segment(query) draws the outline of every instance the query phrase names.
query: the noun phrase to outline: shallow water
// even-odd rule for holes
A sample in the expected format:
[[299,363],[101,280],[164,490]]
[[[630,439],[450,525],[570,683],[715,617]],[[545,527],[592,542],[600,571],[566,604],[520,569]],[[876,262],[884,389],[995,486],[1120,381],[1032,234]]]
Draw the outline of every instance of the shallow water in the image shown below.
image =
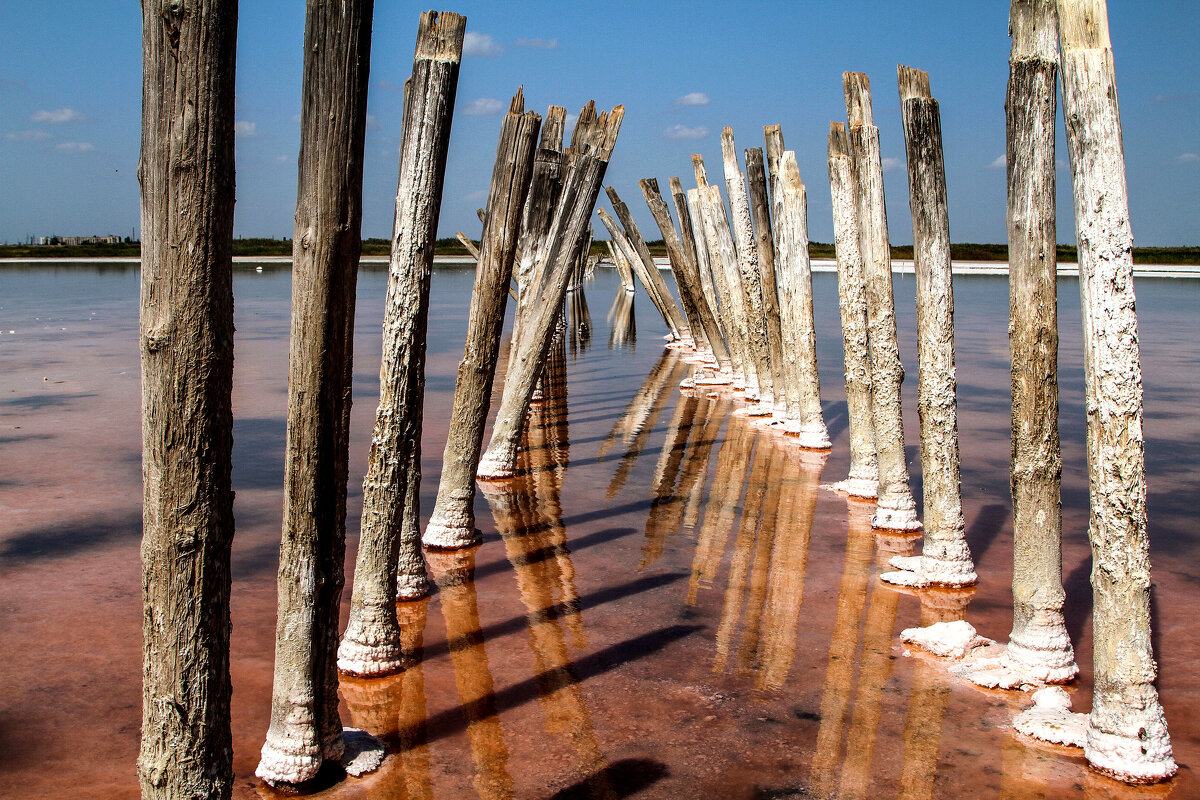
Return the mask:
[[[975,690],[895,645],[902,627],[965,616],[985,635],[1004,640],[1010,624],[1011,526],[1008,490],[1007,286],[1003,277],[956,278],[964,510],[981,581],[974,593],[901,594],[878,583],[879,566],[910,543],[874,536],[866,507],[820,488],[845,476],[848,454],[834,275],[814,275],[823,397],[835,450],[824,460],[729,412],[738,405],[727,395],[688,395],[676,389],[689,368],[661,346],[664,327],[639,292],[634,336],[605,322],[618,282],[604,270],[587,287],[592,335],[564,342],[550,390],[532,420],[524,456],[530,473],[514,483],[486,485],[476,508],[486,541],[474,551],[429,557],[441,590],[431,599],[398,607],[422,664],[392,678],[343,682],[343,721],[385,735],[395,754],[372,777],[346,780],[327,795],[358,798],[653,797],[1199,797],[1200,626],[1192,609],[1200,583],[1199,537],[1192,510],[1200,448],[1199,281],[1139,279],[1158,680],[1181,772],[1172,785],[1134,791],[1087,773],[1080,756],[1029,746],[1006,728],[1024,696]],[[133,797],[140,711],[140,460],[136,269],[38,266],[0,267],[0,720],[0,797]],[[269,715],[286,398],[289,273],[268,264],[261,273],[239,268],[236,277],[234,628],[232,662],[236,797],[273,796],[252,777]],[[1066,614],[1084,677],[1074,691],[1076,710],[1090,706],[1090,602],[1079,307],[1076,280],[1060,279]],[[473,273],[439,269],[433,281],[422,509],[431,511]],[[375,408],[385,274],[364,268],[359,283],[347,570],[352,569],[367,449]],[[910,468],[917,471],[913,279],[896,276]]]

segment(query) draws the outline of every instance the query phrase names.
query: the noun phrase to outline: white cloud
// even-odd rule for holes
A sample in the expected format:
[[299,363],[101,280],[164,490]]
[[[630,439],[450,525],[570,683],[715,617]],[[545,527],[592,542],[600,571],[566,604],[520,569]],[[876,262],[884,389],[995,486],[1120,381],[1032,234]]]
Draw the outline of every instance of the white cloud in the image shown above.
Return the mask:
[[1200,161],[1200,154],[1188,152],[1187,153],[1183,153],[1176,158],[1176,163],[1194,163]]
[[251,121],[235,121],[235,136],[246,138],[253,137],[257,135],[256,123]]
[[31,117],[31,121],[38,122],[55,124],[86,121],[86,117],[81,113],[69,107],[52,110],[40,110],[34,113]]
[[402,91],[403,85],[386,79],[376,80],[374,85],[381,90],[397,92]]
[[504,52],[504,47],[489,34],[467,32],[464,37],[463,56],[470,56],[494,57]]
[[1006,168],[1007,164],[1006,156],[1004,155],[999,156],[989,163],[988,167],[995,169]]
[[505,106],[501,101],[493,98],[479,98],[466,104],[462,109],[462,113],[469,115],[492,115],[497,114],[504,110]]
[[557,38],[550,39],[534,38],[528,38],[522,37],[514,41],[513,45],[517,47],[524,47],[540,49],[557,49],[559,45]]
[[890,157],[884,157],[882,160],[882,169],[885,171],[889,171],[897,169],[903,166],[902,160]]
[[663,134],[665,138],[674,139],[697,139],[704,138],[708,133],[707,127],[702,125],[694,127],[690,127],[679,124],[666,128]]
[[5,139],[9,141],[23,141],[27,142],[36,141],[41,141],[50,138],[50,133],[40,130],[23,130],[25,131],[12,132],[5,135]]
[[711,102],[709,97],[706,93],[700,92],[690,92],[678,98],[674,101],[676,105],[691,106],[703,106],[707,105]]
[[290,121],[294,124],[301,124],[302,119],[300,114],[295,114],[290,117]]
[[366,130],[378,130],[380,127],[376,117],[372,114],[367,114],[365,122]]
[[476,202],[487,199],[489,193],[487,189],[481,189],[467,194],[464,199],[469,202]]
[[90,152],[96,149],[92,143],[88,142],[72,142],[63,142],[56,145],[56,149],[60,151],[75,153]]

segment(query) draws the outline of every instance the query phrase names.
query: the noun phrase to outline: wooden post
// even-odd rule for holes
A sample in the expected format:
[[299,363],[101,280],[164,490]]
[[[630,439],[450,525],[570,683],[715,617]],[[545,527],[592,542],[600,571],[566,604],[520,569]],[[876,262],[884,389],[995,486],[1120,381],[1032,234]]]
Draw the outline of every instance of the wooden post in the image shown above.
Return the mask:
[[757,251],[764,321],[766,328],[773,397],[773,414],[781,423],[786,416],[787,382],[785,378],[783,333],[776,265],[776,254],[763,153],[762,148],[750,148],[745,150],[748,197],[754,228],[754,241]]
[[880,529],[908,531],[921,529],[912,496],[904,450],[904,436],[900,388],[903,380],[903,369],[899,355],[893,298],[891,265],[878,128],[873,125],[869,81],[865,74],[846,72],[843,79],[848,118],[848,136],[860,231],[860,249],[863,257],[868,314],[868,336],[872,375],[872,411],[878,460],[879,490],[873,526]]
[[627,206],[621,200],[613,187],[606,187],[606,192],[614,211],[635,251],[645,268],[645,276],[650,280],[674,331],[675,338],[688,345],[695,345],[691,340],[691,334],[687,321],[672,297],[659,269],[655,264],[643,237]]
[[689,262],[685,253],[682,238],[675,226],[657,183],[657,179],[642,179],[639,184],[657,225],[663,234],[668,256],[668,263],[675,281],[680,305],[694,345],[697,351],[711,358],[711,350],[703,324],[699,316],[699,307],[696,302],[696,295],[699,291],[697,274],[696,283],[690,282]]
[[350,3],[335,11],[323,3],[309,2],[307,9],[298,198],[295,218],[284,519],[278,578],[278,611],[271,721],[256,774],[271,785],[297,785],[314,778],[324,760],[338,760],[344,754],[339,710],[336,658],[345,553],[345,518],[355,296],[361,241],[362,180],[372,13],[371,2]]
[[522,92],[518,91],[502,124],[488,201],[488,219],[482,238],[463,357],[458,369],[454,405],[443,458],[441,478],[435,507],[422,539],[425,546],[452,549],[479,543],[481,536],[474,526],[475,468],[480,454],[495,373],[507,302],[506,291],[511,278],[518,230],[533,165],[541,116],[524,110]]
[[[381,393],[363,491],[363,511],[349,622],[338,652],[338,668],[355,675],[383,675],[405,666],[394,602],[401,594],[408,599],[428,591],[419,549],[419,491],[425,343],[431,267],[466,18],[450,12],[422,14],[403,121],[400,169],[385,312],[380,380]],[[409,572],[403,584],[398,583],[397,570]]]
[[1092,767],[1126,782],[1152,782],[1166,779],[1176,773],[1165,717],[1154,684],[1156,673],[1150,630],[1150,569],[1147,531],[1141,372],[1131,258],[1132,242],[1119,111],[1105,0],[1057,0],[1062,50],[1062,90],[1074,198],[1083,312],[1088,464],[1091,505],[1089,532],[1093,557],[1094,696],[1084,753]]
[[467,249],[469,256],[478,263],[480,256],[480,251],[472,241],[462,232],[457,232],[456,235],[457,240]]
[[610,112],[596,116],[593,104],[589,103],[577,122],[571,146],[563,155],[568,171],[544,248],[539,251],[541,279],[538,284],[538,295],[533,299],[527,329],[509,363],[500,407],[497,414],[490,443],[479,464],[476,479],[485,480],[507,479],[515,475],[517,450],[533,391],[557,326],[572,266],[581,241],[590,228],[588,224],[623,118],[624,108],[618,105]]
[[898,78],[907,155],[917,291],[918,391],[925,526],[922,555],[892,560],[897,571],[882,574],[883,581],[906,586],[964,586],[974,584],[977,579],[966,538],[962,509],[953,330],[953,296],[948,213],[939,108],[930,93],[928,73],[899,65]]
[[627,265],[642,283],[647,295],[667,326],[670,338],[678,341],[681,336],[659,292],[658,287],[652,276],[652,271],[657,273],[657,267],[646,267],[626,233],[615,220],[602,209],[597,209],[597,214],[608,231],[613,244],[622,254]]
[[673,176],[669,181],[673,199],[680,222],[680,230],[685,255],[695,267],[696,288],[701,317],[705,320],[706,336],[715,335],[718,343],[708,342],[712,347],[720,369],[723,373],[730,374],[729,354],[717,316],[717,307],[706,245],[702,240],[698,246],[696,222],[679,178]]
[[[701,379],[706,383],[728,383],[729,355],[719,328],[703,295],[690,218],[685,204],[680,208],[677,200],[677,209],[681,214],[681,231],[686,231],[683,235],[675,228],[667,204],[662,198],[656,179],[638,181],[651,211],[662,233],[673,265],[677,263],[676,282],[681,294],[689,298],[684,308],[690,308],[695,316],[688,321],[693,331],[699,331],[700,337],[697,342],[703,341],[709,348],[721,373]],[[673,183],[678,186],[678,178],[672,178]],[[686,242],[691,242],[692,246],[688,248]]]
[[634,293],[636,290],[629,261],[625,257],[619,246],[614,246],[614,242],[611,239],[604,242],[607,250],[622,283],[622,286],[626,292]]
[[143,623],[143,710],[138,773],[143,798],[229,797],[233,779],[230,713],[229,637],[230,629],[230,551],[234,530],[231,483],[233,338],[232,243],[234,200],[234,92],[237,3],[218,0],[189,10],[149,2],[143,5],[143,91],[140,181],[142,240],[140,323],[143,498],[142,577]]
[[768,338],[763,305],[763,295],[745,177],[739,169],[736,157],[732,129],[726,125],[722,134],[722,149],[727,192],[730,205],[731,225],[736,251],[740,290],[744,312],[743,317],[747,355],[754,363],[753,376],[748,376],[747,398],[761,401],[760,405],[748,407],[746,413],[759,416],[770,414],[773,394]]
[[788,354],[783,372],[790,411],[784,425],[784,431],[797,435],[800,446],[812,450],[827,450],[831,447],[821,405],[820,383],[817,364],[814,313],[808,243],[806,190],[802,182],[794,151],[783,151],[780,158],[776,210],[777,247],[776,276],[778,280],[784,352]]
[[860,245],[861,235],[856,203],[857,194],[847,134],[844,123],[831,122],[828,143],[828,169],[830,178],[837,266],[840,317],[844,343],[844,377],[847,402],[850,457],[849,477],[833,485],[835,489],[856,497],[876,498],[878,489],[878,476],[872,406],[871,363],[868,339],[868,319],[864,267]]
[[[686,217],[681,213],[681,219],[686,218],[688,222],[688,231],[685,235],[685,247],[690,239],[692,243],[706,305],[720,335],[724,338],[723,342],[730,362],[722,368],[735,377],[737,371],[732,364],[733,352],[721,319],[721,311],[711,257],[711,249],[706,237],[703,222],[698,189],[684,191],[682,201],[678,192],[675,196],[676,208],[685,208],[687,212]],[[672,178],[673,190],[677,179]]]
[[972,679],[985,685],[1009,688],[1031,680],[1061,684],[1079,674],[1063,613],[1061,479],[1062,463],[1058,429],[1055,160],[1056,86],[1058,60],[1058,23],[1054,0],[1013,0],[1010,7],[1011,56],[1006,102],[1008,190],[1008,220],[1012,415],[1011,486],[1013,502],[1013,623],[1001,670],[972,674]]
[[749,353],[745,333],[745,302],[740,287],[740,277],[737,254],[719,188],[712,184],[699,189],[699,204],[717,287],[720,293],[725,329],[728,333],[732,364],[735,371],[734,389],[744,389],[747,400],[754,401],[758,399],[754,360]]

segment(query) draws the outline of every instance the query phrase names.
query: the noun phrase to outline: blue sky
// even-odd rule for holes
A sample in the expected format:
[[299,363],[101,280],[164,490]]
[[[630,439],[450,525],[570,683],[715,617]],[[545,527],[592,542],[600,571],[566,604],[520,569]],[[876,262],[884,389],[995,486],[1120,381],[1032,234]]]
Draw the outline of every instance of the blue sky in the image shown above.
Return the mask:
[[[626,119],[607,177],[630,206],[649,239],[658,236],[635,182],[640,178],[679,176],[690,185],[692,151],[704,154],[711,175],[720,176],[720,130],[732,125],[739,149],[762,145],[762,126],[779,123],[788,147],[796,151],[809,195],[810,236],[817,241],[833,239],[824,148],[830,119],[844,119],[840,75],[846,69],[870,74],[882,141],[892,241],[912,242],[894,68],[899,62],[927,70],[942,111],[953,240],[999,242],[1005,239],[1004,102],[1008,47],[1006,2],[879,2],[843,0],[837,3],[658,3],[464,2],[447,9],[466,14],[470,39],[461,72],[439,234],[479,233],[474,211],[485,199],[501,112],[522,83],[528,107],[540,111],[553,102],[573,112],[593,97],[602,108],[624,103]],[[137,163],[140,131],[140,9],[125,2],[4,3],[0,24],[0,242],[47,234],[129,233],[138,226]],[[1135,237],[1139,245],[1200,245],[1200,57],[1200,6],[1192,0],[1144,2],[1109,0]],[[295,196],[304,4],[261,0],[242,3],[238,47],[237,236],[291,236]],[[396,180],[402,83],[409,73],[416,23],[423,6],[378,1],[375,13],[364,197],[364,236],[389,236]],[[1060,132],[1059,241],[1073,241],[1069,172]]]

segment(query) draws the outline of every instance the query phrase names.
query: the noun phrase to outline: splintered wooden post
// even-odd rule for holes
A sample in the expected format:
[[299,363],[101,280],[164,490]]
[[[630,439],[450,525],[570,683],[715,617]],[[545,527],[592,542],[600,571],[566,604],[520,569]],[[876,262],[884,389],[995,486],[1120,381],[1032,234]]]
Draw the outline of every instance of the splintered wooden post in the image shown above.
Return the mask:
[[349,3],[335,10],[320,2],[309,2],[307,10],[298,197],[295,219],[283,531],[278,574],[278,609],[271,721],[256,774],[272,785],[298,785],[314,778],[324,761],[343,757],[336,659],[345,554],[345,525],[355,292],[361,245],[362,182],[372,10],[369,2]]
[[619,246],[614,246],[613,240],[606,240],[605,245],[607,250],[626,292],[634,293],[636,290],[632,273],[629,261],[625,257]]
[[754,360],[749,353],[745,333],[745,304],[741,289],[736,250],[719,187],[711,184],[697,190],[705,240],[708,245],[715,283],[720,296],[723,326],[726,332],[734,371],[734,388],[746,390],[748,399],[757,399],[757,393],[751,391]]
[[528,413],[533,392],[558,326],[569,277],[583,239],[588,235],[590,219],[609,159],[615,146],[625,109],[621,105],[598,117],[591,102],[581,114],[572,138],[571,147],[563,154],[567,173],[544,247],[539,251],[537,271],[541,275],[532,304],[526,330],[509,362],[500,407],[497,413],[491,440],[477,470],[477,480],[497,480],[511,478],[516,474],[518,446]]
[[[721,318],[721,310],[712,262],[712,252],[705,234],[698,189],[690,189],[683,193],[682,200],[677,192],[675,199],[677,208],[685,208],[690,232],[685,237],[685,247],[690,238],[693,245],[703,293],[707,308],[720,334],[725,337],[724,344],[728,361],[722,369],[729,372],[733,375],[736,371],[732,363],[732,351]],[[672,182],[678,182],[673,177]]]
[[447,12],[427,12],[422,15],[404,113],[398,187],[385,310],[379,402],[364,485],[362,521],[349,621],[338,654],[338,668],[356,675],[380,675],[403,668],[404,662],[394,600],[421,596],[428,591],[419,541],[419,489],[425,346],[431,270],[451,123],[465,28],[465,17]]
[[1030,680],[1061,684],[1079,674],[1063,613],[1061,480],[1062,462],[1058,428],[1058,357],[1055,180],[1056,83],[1058,60],[1058,24],[1054,0],[1013,0],[1010,7],[1011,58],[1006,101],[1007,140],[1011,387],[1011,487],[1013,502],[1013,626],[1005,651],[1002,671],[971,675],[975,682],[1007,688]]
[[746,399],[762,401],[760,405],[750,407],[750,413],[761,416],[770,414],[773,390],[767,329],[763,307],[763,296],[757,248],[755,241],[745,178],[737,162],[732,129],[726,125],[722,134],[723,164],[730,207],[731,227],[736,248],[736,256],[739,275],[738,286],[742,297],[744,330],[746,339],[747,355],[754,363],[753,375],[747,375]]
[[766,327],[773,396],[773,414],[781,423],[786,415],[788,381],[785,377],[783,333],[776,263],[776,254],[763,152],[762,148],[750,148],[745,150],[748,197],[754,228],[754,240],[757,251],[764,320]]
[[828,450],[831,444],[823,417],[817,360],[812,288],[808,243],[806,190],[802,182],[794,151],[782,151],[779,163],[776,206],[777,264],[784,350],[787,355],[784,361],[789,410],[784,426],[785,432],[797,435],[801,447],[813,450]]
[[1150,569],[1147,534],[1141,369],[1131,259],[1132,238],[1114,67],[1105,0],[1057,0],[1062,48],[1061,81],[1074,195],[1080,286],[1083,311],[1088,463],[1091,506],[1089,529],[1093,558],[1094,695],[1084,754],[1092,767],[1126,782],[1156,782],[1176,773],[1164,712],[1155,689],[1156,665],[1153,657],[1150,622]]
[[234,527],[231,481],[233,340],[232,243],[234,208],[234,103],[237,3],[218,0],[193,8],[147,3],[143,5],[143,98],[140,167],[142,246],[140,320],[143,505],[142,559],[143,655],[142,729],[137,769],[143,798],[229,797],[233,781],[229,664],[231,549]]
[[673,337],[678,338],[678,332],[658,290],[657,285],[649,274],[651,270],[656,271],[656,266],[648,269],[619,223],[602,209],[597,209],[597,214],[608,231],[613,245],[621,254],[626,264],[642,283],[647,295],[667,326]]
[[871,365],[868,338],[868,319],[864,267],[860,245],[861,236],[856,203],[856,189],[845,124],[831,121],[828,141],[828,168],[830,180],[838,280],[839,307],[844,346],[844,379],[847,402],[850,463],[848,478],[833,485],[835,489],[855,497],[875,498],[879,489],[872,404]]
[[657,225],[663,235],[663,240],[667,250],[669,266],[674,277],[680,302],[686,323],[697,351],[711,351],[707,341],[706,332],[699,318],[699,312],[692,289],[698,290],[698,286],[689,282],[688,261],[683,248],[682,239],[671,218],[669,210],[661,195],[656,179],[643,179],[638,182]]
[[694,287],[693,291],[694,299],[709,345],[712,350],[720,375],[711,377],[728,384],[732,379],[732,367],[729,353],[716,313],[715,292],[709,270],[707,247],[703,242],[697,244],[695,221],[685,193],[678,177],[671,177],[669,181],[676,210],[680,220],[680,228],[685,258],[690,261],[689,275]]
[[[663,235],[673,267],[677,262],[676,282],[682,298],[687,297],[685,308],[690,308],[693,315],[689,320],[693,331],[699,331],[700,337],[696,341],[705,343],[722,374],[708,376],[698,379],[708,384],[729,383],[728,372],[729,356],[719,329],[704,297],[696,255],[690,219],[685,204],[677,208],[681,214],[681,232],[677,231],[671,218],[668,206],[662,197],[656,179],[646,179],[639,183],[652,214]],[[671,180],[678,186],[678,179]]]
[[939,106],[931,96],[928,73],[899,65],[898,78],[908,168],[917,294],[918,368],[918,400],[925,523],[922,555],[913,557],[896,557],[891,564],[898,569],[880,576],[886,582],[909,586],[965,586],[975,583],[977,579],[966,538],[962,508],[957,416],[953,321],[953,296],[948,213]]
[[650,281],[661,302],[664,314],[668,317],[674,338],[690,345],[691,333],[686,320],[672,297],[668,288],[629,210],[612,187],[606,187],[606,192],[617,218],[620,222],[629,241],[645,268],[645,277]]
[[865,74],[846,72],[843,80],[848,119],[848,139],[860,233],[860,251],[863,259],[868,315],[868,339],[871,365],[872,413],[878,462],[879,486],[877,509],[871,521],[874,527],[887,530],[914,531],[921,528],[910,486],[905,454],[901,396],[903,369],[899,355],[893,296],[891,263],[886,214],[879,131],[873,123],[869,81]]
[[423,537],[425,546],[451,549],[475,545],[482,539],[475,527],[474,504],[476,489],[475,474],[489,408],[506,307],[506,290],[511,279],[518,231],[534,161],[540,117],[533,112],[523,113],[523,95],[518,91],[502,124],[488,201],[488,220],[483,232],[463,358],[458,369],[454,403],[445,449],[437,500]]

